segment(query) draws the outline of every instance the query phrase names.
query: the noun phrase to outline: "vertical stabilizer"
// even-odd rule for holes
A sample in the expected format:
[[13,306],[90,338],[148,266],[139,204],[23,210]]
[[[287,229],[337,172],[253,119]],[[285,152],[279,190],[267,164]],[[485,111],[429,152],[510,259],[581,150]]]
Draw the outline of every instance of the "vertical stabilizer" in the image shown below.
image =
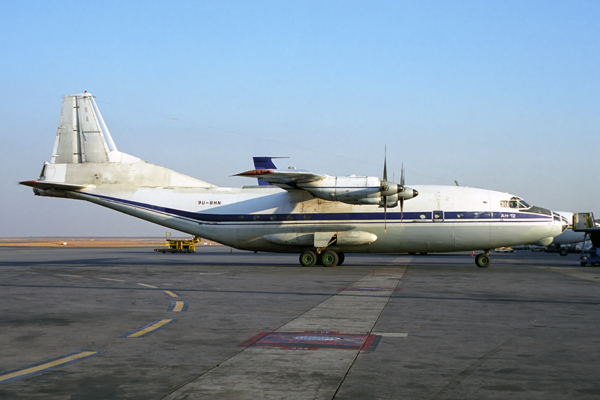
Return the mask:
[[[273,159],[285,158],[289,158],[287,157],[253,157],[253,161],[254,163],[255,169],[277,169],[276,165],[274,164]],[[271,185],[271,184],[261,179],[258,179],[258,183],[260,186],[267,185]]]
[[82,94],[68,95],[64,96],[63,104],[56,138],[53,151],[51,163],[56,164],[89,163],[108,162],[108,152],[117,149],[109,133],[90,93],[86,92]]
[[38,189],[77,190],[89,186],[96,188],[117,185],[132,187],[167,187],[208,188],[214,185],[145,161],[137,157],[118,151],[92,95],[84,91],[84,93],[64,96],[59,124],[50,163],[45,163],[40,176],[33,184],[27,180],[24,184]]

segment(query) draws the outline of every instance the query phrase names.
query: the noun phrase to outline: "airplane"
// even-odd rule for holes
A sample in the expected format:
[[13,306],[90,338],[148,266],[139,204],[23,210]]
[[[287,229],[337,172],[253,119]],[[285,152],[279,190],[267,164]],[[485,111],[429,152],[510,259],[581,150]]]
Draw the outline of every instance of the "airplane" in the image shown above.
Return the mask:
[[[564,245],[575,244],[584,242],[586,238],[586,232],[578,231],[574,231],[571,223],[563,233],[562,233],[554,238],[552,242],[547,248],[558,250],[560,254],[564,256],[568,254],[568,249],[561,246]],[[563,217],[568,221],[572,221],[573,219],[574,213],[570,212],[560,211],[555,212]],[[599,227],[600,225],[598,222],[594,222],[594,226]]]
[[118,150],[92,95],[85,93],[64,96],[59,125],[50,162],[45,162],[39,178],[19,183],[33,188],[35,195],[84,200],[157,224],[220,243],[233,248],[258,252],[300,253],[300,265],[308,267],[319,265],[333,267],[344,262],[346,253],[412,253],[470,251],[484,251],[475,257],[475,264],[481,268],[490,266],[490,249],[540,241],[548,243],[567,228],[568,222],[559,215],[547,209],[530,205],[521,198],[508,193],[461,186],[405,186],[403,170],[400,183],[387,181],[387,164],[384,157],[383,178],[364,176],[331,176],[293,169],[262,168],[236,174],[245,177],[258,178],[271,184],[233,188],[220,187],[148,162]]

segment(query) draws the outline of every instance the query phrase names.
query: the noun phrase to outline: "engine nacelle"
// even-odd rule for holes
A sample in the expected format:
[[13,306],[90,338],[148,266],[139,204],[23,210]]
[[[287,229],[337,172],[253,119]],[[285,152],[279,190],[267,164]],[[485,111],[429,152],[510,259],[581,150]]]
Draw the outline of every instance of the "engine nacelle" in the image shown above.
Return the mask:
[[407,187],[403,187],[401,191],[398,193],[398,197],[403,199],[406,200],[411,199],[417,196],[418,194],[419,193],[415,190],[411,188]]
[[309,192],[318,198],[333,201],[338,201],[350,204],[375,204],[382,205],[385,197],[388,207],[395,207],[398,203],[399,198],[408,199],[418,196],[417,191],[397,184],[393,182],[383,181],[376,177],[365,177],[350,176],[346,177],[330,177],[317,181],[298,184],[298,187]]

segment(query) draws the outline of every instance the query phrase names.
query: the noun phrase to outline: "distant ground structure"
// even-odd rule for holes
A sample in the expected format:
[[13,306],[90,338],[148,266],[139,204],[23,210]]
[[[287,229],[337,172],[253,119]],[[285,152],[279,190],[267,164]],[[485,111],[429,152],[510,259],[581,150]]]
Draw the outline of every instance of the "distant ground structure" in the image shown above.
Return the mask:
[[[102,238],[80,237],[73,238],[61,237],[42,237],[38,238],[32,237],[27,238],[0,238],[0,247],[76,247],[87,248],[126,247],[149,247],[164,246],[167,241],[163,238],[133,238],[129,237],[125,238]],[[196,246],[211,245],[219,245],[218,243],[203,240]]]

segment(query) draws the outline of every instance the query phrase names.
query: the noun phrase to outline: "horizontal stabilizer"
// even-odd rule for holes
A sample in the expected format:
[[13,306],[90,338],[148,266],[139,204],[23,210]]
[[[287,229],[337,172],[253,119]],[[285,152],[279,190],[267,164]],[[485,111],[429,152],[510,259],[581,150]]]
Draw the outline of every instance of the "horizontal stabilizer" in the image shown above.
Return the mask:
[[54,189],[63,190],[69,190],[74,191],[81,190],[87,186],[80,185],[61,183],[48,182],[40,181],[23,181],[18,184],[32,187],[44,190]]

